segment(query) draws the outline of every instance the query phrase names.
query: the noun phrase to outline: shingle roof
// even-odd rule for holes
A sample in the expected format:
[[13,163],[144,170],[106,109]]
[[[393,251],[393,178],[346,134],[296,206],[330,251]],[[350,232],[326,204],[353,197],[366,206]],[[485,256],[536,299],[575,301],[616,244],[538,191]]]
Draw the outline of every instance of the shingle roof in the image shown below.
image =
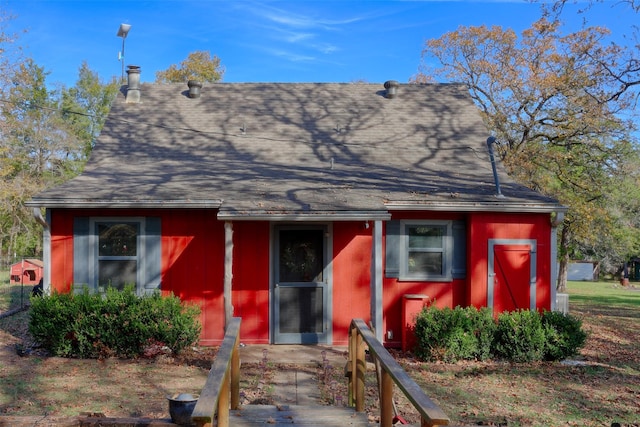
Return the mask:
[[200,98],[189,98],[186,84],[141,84],[141,103],[126,103],[123,92],[115,100],[108,118],[83,174],[58,187],[45,191],[34,198],[29,205],[52,207],[91,206],[130,207],[142,206],[221,207],[221,215],[265,215],[344,212],[385,212],[390,209],[513,210],[552,210],[558,206],[555,201],[515,183],[500,168],[500,182],[504,198],[497,197],[486,141],[489,134],[465,87],[451,84],[400,85],[397,97],[388,100],[382,84],[217,83],[205,85]]

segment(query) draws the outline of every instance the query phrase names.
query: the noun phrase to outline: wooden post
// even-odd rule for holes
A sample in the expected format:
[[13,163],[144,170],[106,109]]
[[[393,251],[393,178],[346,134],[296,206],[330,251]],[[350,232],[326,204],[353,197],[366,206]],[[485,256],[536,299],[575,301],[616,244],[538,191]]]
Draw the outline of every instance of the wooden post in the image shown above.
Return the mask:
[[218,418],[217,427],[229,427],[229,413],[230,381],[230,375],[228,371],[224,378],[224,380],[221,388],[221,392],[219,397],[217,414]]
[[365,349],[364,340],[360,333],[355,333],[356,339],[356,364],[354,372],[355,372],[355,388],[356,412],[363,412],[365,409],[365,378],[366,370]]
[[435,424],[428,420],[423,417],[421,417],[421,422],[420,426],[423,427],[436,427],[450,425],[448,424],[439,424],[441,423]]
[[355,338],[356,330],[352,324],[349,331],[348,350],[348,359],[347,363],[346,372],[348,380],[348,405],[351,407],[355,406],[355,392],[354,388],[355,380],[354,382],[355,368]]
[[240,386],[240,369],[239,344],[239,334],[237,337],[231,357],[231,409],[235,410],[239,408]]
[[230,221],[226,221],[224,225],[225,233],[225,245],[224,268],[224,275],[223,292],[225,316],[225,329],[233,316],[232,295],[232,282],[233,252],[233,223]]
[[392,427],[394,414],[393,411],[393,380],[390,374],[384,368],[381,372],[380,403],[380,427]]

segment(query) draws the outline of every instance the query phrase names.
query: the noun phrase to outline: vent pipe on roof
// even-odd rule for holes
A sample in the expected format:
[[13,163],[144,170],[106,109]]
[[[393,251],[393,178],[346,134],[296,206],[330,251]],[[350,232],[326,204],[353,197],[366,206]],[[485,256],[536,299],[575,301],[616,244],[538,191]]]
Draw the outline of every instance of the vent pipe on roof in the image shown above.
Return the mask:
[[140,103],[140,73],[141,71],[139,66],[132,65],[128,65],[127,67],[128,83],[126,95],[126,103]]
[[188,80],[187,84],[189,88],[189,97],[192,98],[199,98],[200,96],[200,90],[202,87],[202,83],[194,80]]
[[500,184],[494,155],[493,149],[493,145],[496,141],[496,138],[494,136],[490,136],[486,141],[489,153],[491,163],[492,167],[494,180],[497,192],[496,197],[504,197],[501,192]]
[[389,99],[395,98],[397,94],[397,90],[399,86],[398,82],[394,80],[389,80],[384,83],[384,88],[385,86],[386,92],[385,97]]

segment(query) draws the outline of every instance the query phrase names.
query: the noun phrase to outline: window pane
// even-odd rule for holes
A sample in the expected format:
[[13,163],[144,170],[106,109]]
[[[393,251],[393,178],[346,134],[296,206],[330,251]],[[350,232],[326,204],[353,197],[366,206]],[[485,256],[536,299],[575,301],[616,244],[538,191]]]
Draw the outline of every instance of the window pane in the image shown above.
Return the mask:
[[434,226],[408,226],[409,248],[443,248],[443,238],[445,234],[445,230],[444,227]]
[[439,252],[409,252],[408,259],[408,273],[425,273],[437,275],[443,275],[443,255]]
[[137,284],[136,276],[137,270],[137,260],[99,260],[99,286],[116,288],[122,290],[125,285]]
[[99,240],[99,256],[137,256],[137,247],[138,223],[97,223],[97,229]]
[[323,230],[281,230],[279,236],[280,240],[279,255],[279,282],[319,282],[323,280]]

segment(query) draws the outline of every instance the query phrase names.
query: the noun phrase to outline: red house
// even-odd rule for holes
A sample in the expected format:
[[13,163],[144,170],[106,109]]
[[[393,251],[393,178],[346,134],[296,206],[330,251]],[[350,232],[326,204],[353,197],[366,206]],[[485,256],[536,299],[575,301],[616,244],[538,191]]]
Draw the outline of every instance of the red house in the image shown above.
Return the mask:
[[37,259],[24,259],[11,265],[10,272],[10,285],[37,285],[43,277],[43,267],[44,265],[42,261]]
[[241,340],[245,343],[307,343],[346,344],[350,319],[360,317],[372,322],[387,346],[400,346],[404,326],[403,307],[416,298],[441,306],[490,306],[497,312],[516,308],[551,309],[555,299],[553,282],[555,259],[554,219],[566,210],[556,201],[512,181],[498,165],[494,175],[488,142],[488,132],[465,87],[451,84],[407,85],[392,81],[382,84],[328,84],[222,83],[202,85],[139,84],[139,68],[130,66],[128,80],[115,102],[83,175],[35,196],[28,205],[46,209],[45,246],[45,290],[67,291],[84,286],[95,292],[102,287],[135,283],[139,294],[160,290],[202,306],[202,345],[217,345],[222,339],[226,317],[242,316]]

